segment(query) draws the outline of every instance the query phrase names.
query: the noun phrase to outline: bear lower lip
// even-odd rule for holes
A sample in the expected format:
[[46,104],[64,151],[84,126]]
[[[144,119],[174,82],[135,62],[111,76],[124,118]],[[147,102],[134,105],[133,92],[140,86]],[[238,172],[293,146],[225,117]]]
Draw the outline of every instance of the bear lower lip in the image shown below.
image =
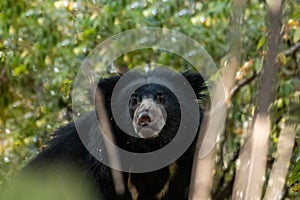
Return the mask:
[[139,130],[138,135],[142,138],[147,139],[151,139],[156,137],[160,134],[156,131],[155,131],[150,127],[143,127]]
[[143,139],[147,139],[145,140],[152,139],[158,137],[158,135],[153,134],[149,136],[147,135],[148,136],[142,135],[138,135]]

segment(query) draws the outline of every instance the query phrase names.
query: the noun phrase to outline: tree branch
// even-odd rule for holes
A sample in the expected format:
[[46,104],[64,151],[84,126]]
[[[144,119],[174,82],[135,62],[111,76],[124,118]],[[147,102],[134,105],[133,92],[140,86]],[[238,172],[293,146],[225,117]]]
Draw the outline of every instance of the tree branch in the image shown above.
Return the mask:
[[287,56],[293,55],[296,51],[300,49],[300,42],[296,43],[296,44],[292,46],[288,49],[284,51],[284,54]]
[[235,97],[235,95],[241,88],[254,80],[257,76],[257,74],[255,70],[252,75],[249,77],[238,82],[230,91],[229,95],[228,100],[231,100],[234,95]]
[[275,200],[281,200],[284,194],[284,189],[286,182],[286,178],[288,171],[289,166],[290,164],[290,160],[292,156],[295,138],[296,126],[297,124],[287,124],[280,133],[277,148],[277,157],[272,167],[271,174],[270,172],[270,177],[264,198],[264,200],[272,199]]
[[268,35],[268,51],[265,58],[260,80],[257,99],[257,106],[254,115],[253,125],[251,127],[252,131],[248,131],[245,141],[240,151],[239,162],[237,168],[232,196],[232,200],[253,199],[261,199],[263,191],[265,173],[268,150],[268,145],[271,123],[268,111],[269,107],[274,99],[276,79],[276,74],[280,66],[276,62],[276,57],[278,53],[278,48],[281,26],[281,17],[283,0],[274,1],[270,0],[267,0],[266,3],[268,10],[269,19],[270,21]]

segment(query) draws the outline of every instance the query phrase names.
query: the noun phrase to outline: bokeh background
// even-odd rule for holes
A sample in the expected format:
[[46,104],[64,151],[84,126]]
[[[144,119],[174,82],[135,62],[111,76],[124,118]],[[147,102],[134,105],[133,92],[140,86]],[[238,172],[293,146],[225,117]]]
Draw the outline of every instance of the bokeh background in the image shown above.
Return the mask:
[[[82,62],[91,50],[104,40],[123,31],[135,28],[152,27],[163,27],[179,31],[191,37],[202,45],[221,69],[228,63],[232,41],[234,35],[231,28],[234,21],[234,12],[231,0],[211,1],[206,0],[198,1],[194,0],[130,1],[125,0],[115,1],[97,0],[87,1],[79,0],[75,1],[3,0],[0,3],[0,190],[14,179],[14,175],[33,157],[44,148],[45,143],[49,140],[54,130],[72,120],[71,94],[73,81]],[[249,124],[253,117],[255,106],[254,100],[257,93],[257,74],[261,73],[263,63],[267,48],[267,32],[268,20],[265,2],[257,0],[247,0],[243,8],[240,21],[241,45],[239,52],[238,69],[235,76],[235,82],[251,79],[236,91],[230,102],[223,139],[218,148],[215,160],[214,181],[212,192],[216,197],[227,190],[226,186],[233,183],[236,164],[241,142]],[[283,6],[282,27],[280,35],[279,53],[276,59],[280,67],[277,75],[275,100],[270,108],[272,123],[267,164],[267,177],[276,156],[276,152],[279,134],[284,127],[292,105],[295,112],[293,116],[294,123],[300,124],[300,99],[300,60],[299,54],[300,30],[300,2],[296,0],[285,1]],[[189,64],[180,57],[160,50],[147,49],[134,51],[122,56],[113,62],[117,71],[122,72],[140,65],[155,62],[174,67],[179,70],[184,70]],[[299,126],[296,130],[296,136],[285,189],[284,199],[300,199],[300,153],[299,149],[300,141],[299,135],[300,131]]]

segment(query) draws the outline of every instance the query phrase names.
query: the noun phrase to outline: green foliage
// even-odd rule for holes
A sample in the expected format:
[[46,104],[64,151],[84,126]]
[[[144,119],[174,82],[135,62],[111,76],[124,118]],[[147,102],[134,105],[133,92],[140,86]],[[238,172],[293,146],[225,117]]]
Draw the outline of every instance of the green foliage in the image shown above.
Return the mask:
[[[70,94],[75,76],[83,60],[96,45],[108,38],[123,31],[135,28],[150,27],[164,27],[182,32],[199,42],[208,52],[221,68],[227,60],[230,47],[230,29],[232,12],[230,0],[218,1],[175,1],[171,0],[161,1],[107,1],[44,1],[6,0],[0,2],[0,181],[0,186],[9,182],[17,170],[23,167],[30,158],[40,151],[52,132],[58,127],[72,120]],[[252,81],[240,89],[231,102],[225,130],[225,141],[221,150],[222,154],[218,159],[216,176],[215,193],[221,188],[232,181],[235,167],[236,156],[239,150],[241,135],[245,133],[248,125],[251,121],[255,107],[253,103],[256,95],[256,81]],[[266,21],[266,9],[262,0],[249,0],[244,8],[241,26],[242,30],[242,47],[240,51],[240,67],[236,77],[237,81],[250,77],[255,72],[260,73],[266,51],[267,28]],[[288,114],[288,107],[291,102],[290,98],[295,92],[300,90],[299,69],[299,56],[280,54],[278,59],[281,66],[278,78],[276,100],[272,109],[273,116],[272,139],[270,156],[274,153],[278,136],[281,129],[280,123]],[[174,67],[178,69],[185,69],[190,64],[175,55],[161,50],[146,49],[130,52],[117,59],[114,63],[118,68],[124,66],[130,69],[141,64],[156,62]],[[299,41],[300,5],[295,1],[288,1],[285,5],[281,43],[282,53]],[[289,177],[290,184],[299,184],[299,163],[300,157],[298,140],[292,162],[291,173]],[[224,186],[217,183],[225,177]],[[295,120],[299,123],[300,119],[298,114]]]
[[[300,192],[300,164],[299,160],[298,161],[293,168],[293,169],[288,179],[288,184],[292,189],[292,190],[296,192]],[[299,158],[299,148],[297,151],[298,157]]]

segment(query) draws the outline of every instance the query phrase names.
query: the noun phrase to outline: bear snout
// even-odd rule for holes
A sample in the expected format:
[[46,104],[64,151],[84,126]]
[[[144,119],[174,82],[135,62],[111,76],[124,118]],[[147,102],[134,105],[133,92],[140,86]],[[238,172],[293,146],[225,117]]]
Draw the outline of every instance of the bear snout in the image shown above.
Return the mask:
[[149,113],[150,112],[144,111],[142,112],[138,115],[138,125],[142,127],[148,126],[151,122],[152,121]]

